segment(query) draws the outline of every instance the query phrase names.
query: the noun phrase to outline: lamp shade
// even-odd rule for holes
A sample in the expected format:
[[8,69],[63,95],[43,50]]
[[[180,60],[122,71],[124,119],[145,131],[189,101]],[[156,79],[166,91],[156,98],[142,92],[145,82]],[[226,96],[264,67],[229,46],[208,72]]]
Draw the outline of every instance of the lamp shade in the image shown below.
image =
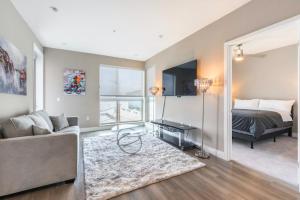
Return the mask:
[[154,86],[155,87],[150,87],[149,90],[152,95],[155,96],[159,90],[159,88]]
[[205,92],[211,87],[212,83],[213,83],[211,79],[206,78],[202,78],[200,79],[196,79],[195,81],[195,85],[201,92]]

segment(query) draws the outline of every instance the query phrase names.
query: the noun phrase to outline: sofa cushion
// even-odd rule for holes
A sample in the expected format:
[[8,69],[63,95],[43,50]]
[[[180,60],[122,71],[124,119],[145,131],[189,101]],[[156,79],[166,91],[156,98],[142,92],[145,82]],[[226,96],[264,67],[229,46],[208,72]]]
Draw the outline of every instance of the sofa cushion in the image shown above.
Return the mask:
[[3,132],[3,137],[6,138],[10,138],[28,136],[32,136],[33,134],[32,125],[34,125],[34,122],[27,116],[18,116],[20,117],[11,118],[3,123],[2,122]]
[[54,127],[54,131],[56,132],[61,130],[67,127],[69,127],[69,124],[67,119],[64,114],[62,114],[58,116],[50,116],[50,118]]
[[43,118],[47,123],[51,131],[53,131],[54,128],[52,123],[49,117],[48,113],[43,110],[39,110],[41,111],[37,111],[31,114],[36,115],[37,115]]
[[28,115],[28,118],[29,116],[34,123],[36,127],[37,126],[43,129],[47,129],[47,130],[51,131],[51,130],[49,126],[45,120],[40,116],[39,115],[35,115],[31,114],[32,115]]
[[33,134],[36,135],[46,135],[51,133],[52,132],[48,130],[50,129],[45,128],[42,128],[38,126],[34,125],[33,126]]
[[79,134],[80,133],[80,129],[79,126],[71,126],[66,128],[65,128],[57,132],[58,133],[74,133]]

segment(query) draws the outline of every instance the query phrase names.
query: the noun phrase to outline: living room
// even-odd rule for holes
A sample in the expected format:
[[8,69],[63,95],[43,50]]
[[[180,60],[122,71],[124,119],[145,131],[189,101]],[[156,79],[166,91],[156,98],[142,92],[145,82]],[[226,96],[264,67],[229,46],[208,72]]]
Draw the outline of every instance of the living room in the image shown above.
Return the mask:
[[299,199],[299,185],[293,185],[233,161],[230,157],[230,116],[232,105],[229,97],[230,73],[230,62],[237,55],[234,50],[242,39],[292,21],[299,22],[300,4],[297,0],[273,0],[179,1],[118,1],[76,1],[0,0],[0,110],[0,160],[0,199],[192,199]]

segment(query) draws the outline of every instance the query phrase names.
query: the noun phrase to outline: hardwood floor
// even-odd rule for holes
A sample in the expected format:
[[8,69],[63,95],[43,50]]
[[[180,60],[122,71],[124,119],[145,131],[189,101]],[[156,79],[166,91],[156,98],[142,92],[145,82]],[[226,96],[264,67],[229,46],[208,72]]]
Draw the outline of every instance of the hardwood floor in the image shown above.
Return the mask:
[[[199,200],[203,199],[218,200],[224,199],[233,200],[240,200],[244,199],[251,200],[260,200],[274,199],[287,200],[300,199],[300,195],[296,189],[276,179],[250,169],[235,162],[227,162],[212,156],[209,160],[200,160],[208,165],[207,166],[179,176],[154,184],[145,187],[113,198],[115,200],[165,200],[169,199],[176,200]],[[10,200],[85,200],[83,166],[82,153],[81,151],[80,156],[79,176],[73,184],[67,184],[63,183],[45,187],[9,196],[1,199]],[[98,133],[91,133],[86,135],[87,137]],[[193,150],[187,153],[193,154]]]

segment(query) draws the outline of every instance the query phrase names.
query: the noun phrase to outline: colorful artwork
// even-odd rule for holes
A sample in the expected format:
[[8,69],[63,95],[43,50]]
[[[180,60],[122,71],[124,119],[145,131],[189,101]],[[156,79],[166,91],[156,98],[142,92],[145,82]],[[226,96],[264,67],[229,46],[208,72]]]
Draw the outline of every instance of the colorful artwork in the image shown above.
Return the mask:
[[2,38],[0,38],[0,93],[5,93],[21,95],[27,95],[27,79],[26,68],[27,60],[26,58],[13,44],[6,40]]
[[85,95],[86,89],[86,83],[85,72],[81,70],[67,69],[65,69],[64,74],[64,93],[68,95]]

